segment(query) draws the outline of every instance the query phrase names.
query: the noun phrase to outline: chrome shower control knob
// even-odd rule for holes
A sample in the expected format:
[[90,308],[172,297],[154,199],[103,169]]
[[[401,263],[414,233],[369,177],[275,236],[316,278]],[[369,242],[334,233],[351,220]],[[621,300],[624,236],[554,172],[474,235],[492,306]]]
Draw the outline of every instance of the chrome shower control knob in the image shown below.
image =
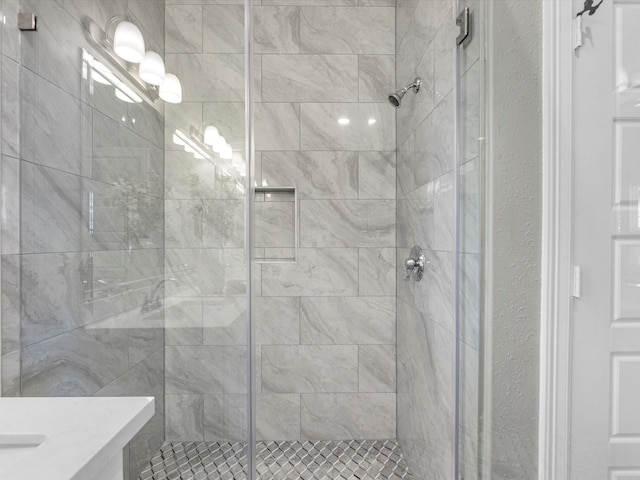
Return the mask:
[[423,252],[420,246],[414,246],[411,251],[409,257],[405,261],[405,273],[404,280],[408,281],[413,275],[415,281],[419,281],[423,278],[424,274],[424,268],[427,262]]

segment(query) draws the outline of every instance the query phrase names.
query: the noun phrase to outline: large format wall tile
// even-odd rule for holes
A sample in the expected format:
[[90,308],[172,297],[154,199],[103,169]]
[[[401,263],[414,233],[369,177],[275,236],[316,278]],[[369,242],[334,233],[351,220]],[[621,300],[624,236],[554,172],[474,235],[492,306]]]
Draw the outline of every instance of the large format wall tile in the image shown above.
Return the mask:
[[81,328],[49,339],[26,348],[22,351],[22,371],[21,394],[25,396],[83,396],[92,395],[128,370],[128,337],[122,329],[93,329]]
[[244,5],[208,5],[203,7],[203,51],[206,53],[244,53]]
[[[166,54],[167,70],[176,74],[181,80],[183,87],[183,101],[244,101],[244,55],[239,53],[230,54]],[[255,61],[255,72],[259,79],[260,66],[258,57]],[[201,79],[207,78],[206,82]]]
[[256,430],[257,440],[264,440],[268,441],[277,440],[292,440],[300,438],[300,395],[284,394],[273,395],[265,394],[258,394],[256,400]]
[[395,302],[393,297],[303,297],[301,301],[301,327],[301,344],[390,344],[395,343]]
[[395,49],[394,33],[395,29],[395,12],[393,8],[334,8],[324,7],[301,7],[301,51],[306,53],[361,54],[375,53],[380,54],[393,54]]
[[398,201],[398,227],[398,234],[397,241],[398,247],[409,247],[420,243],[423,248],[446,251],[453,251],[454,223],[455,219],[454,210],[453,173],[449,173],[417,189]]
[[345,248],[343,249],[299,249],[299,258],[297,264],[268,264],[262,265],[262,293],[266,296],[353,296],[357,294],[357,248]]
[[85,301],[85,296],[88,292],[86,284],[82,280],[88,280],[89,258],[77,253],[44,254],[21,255],[21,300],[23,304],[21,327],[21,338],[23,346],[31,345],[87,324],[92,320],[91,305]]
[[[21,84],[20,79],[20,73],[21,68],[18,63],[3,56],[0,68],[1,77],[0,82],[1,87],[0,91],[1,109],[1,130],[2,134],[0,143],[2,155],[18,158],[21,146],[20,141],[20,93]],[[6,33],[7,27],[2,28],[2,34]],[[17,11],[14,15],[17,17]]]
[[247,398],[246,394],[216,394],[214,395],[205,395],[204,412],[204,437],[206,441],[247,442]]
[[[246,391],[246,347],[240,346],[167,346],[165,355],[166,393],[242,393]],[[216,368],[211,368],[214,364]]]
[[202,247],[203,233],[203,205],[201,200],[165,200],[165,244],[167,248],[193,248]]
[[301,399],[301,438],[307,440],[371,439],[394,438],[396,429],[395,414],[396,405],[395,394],[391,393],[341,394],[302,394]]
[[203,125],[212,125],[216,127],[221,135],[233,146],[239,146],[236,148],[244,148],[245,134],[245,106],[243,102],[207,102],[202,104]]
[[310,103],[301,105],[301,147],[306,150],[364,150],[393,151],[395,147],[395,113],[388,103],[363,104],[349,103],[342,104],[336,103]]
[[[67,172],[77,174],[90,175],[90,167],[82,156],[83,145],[83,140],[90,126],[89,119],[85,119],[87,107],[76,98],[26,69],[22,68],[20,83],[20,110],[21,134],[20,138],[21,158]],[[65,121],[59,122],[60,113],[64,111]]]
[[18,255],[2,255],[0,268],[2,269],[1,285],[0,336],[0,353],[5,354],[17,351],[19,353],[21,345],[21,276],[21,257]]
[[1,252],[3,255],[12,254],[18,254],[20,250],[20,197],[21,193],[20,188],[20,163],[17,159],[6,156],[1,156],[0,178],[3,202],[2,209],[3,213],[0,219],[1,242]]
[[202,52],[203,39],[201,18],[203,13],[201,5],[185,5],[173,6],[167,5],[165,8],[165,29],[166,33],[165,46],[166,53],[198,53]]
[[277,53],[298,53],[300,49],[300,8],[293,6],[254,6],[254,42],[256,53],[260,54]]
[[358,195],[358,155],[353,152],[306,152],[263,152],[262,157],[262,177],[264,185],[277,186],[295,186],[299,199],[356,199]]
[[300,205],[300,241],[302,247],[348,247],[352,246],[363,247],[385,246],[390,247],[395,245],[395,200],[301,200]]
[[55,2],[28,0],[21,7],[27,11],[32,12],[42,19],[48,20],[40,23],[37,35],[20,35],[20,60],[23,66],[72,95],[79,97],[82,77],[82,64],[80,57],[79,47],[86,47],[87,43],[84,37],[81,24],[72,17]]
[[82,201],[81,192],[82,178],[56,170],[42,167],[29,163],[23,162],[21,172],[21,190],[22,206],[21,235],[21,246],[24,253],[77,251],[81,249],[82,209]]
[[202,345],[203,341],[203,309],[201,297],[176,297],[165,300],[165,345]]
[[255,312],[256,344],[261,345],[271,345],[298,344],[300,341],[300,330],[299,321],[300,299],[296,297],[255,297]]
[[259,103],[255,105],[255,142],[257,150],[298,150],[300,146],[300,105],[292,103]]
[[359,295],[364,296],[380,296],[388,295],[392,296],[396,294],[396,253],[394,248],[359,248]]
[[203,322],[204,332],[203,343],[206,345],[246,345],[247,341],[247,300],[243,297],[205,297],[203,307]]
[[395,91],[395,55],[360,55],[358,58],[359,102],[383,102],[389,94]]
[[358,172],[359,178],[359,198],[364,199],[396,199],[396,180],[395,176],[396,168],[396,152],[359,152]]
[[358,80],[358,57],[347,55],[269,55],[263,57],[262,86],[263,91],[262,98],[264,102],[281,102],[285,101],[302,102],[352,102],[357,100],[358,93],[355,87]]
[[359,350],[359,392],[396,392],[396,344],[391,345],[360,345]]
[[244,224],[244,214],[245,200],[205,200],[203,203],[203,243],[204,247],[222,248],[242,248],[244,244],[245,225]]
[[2,353],[0,374],[2,379],[1,390],[2,397],[16,397],[21,396],[21,352],[17,350],[9,353],[3,354]]
[[269,393],[339,392],[356,392],[358,388],[358,355],[357,346],[328,346],[307,345],[303,346],[262,346],[262,393]]
[[204,441],[204,395],[166,395],[166,440],[171,440],[184,441],[188,439],[192,441]]
[[254,246],[257,248],[293,248],[295,243],[295,205],[293,201],[275,202],[270,201],[268,202],[255,202],[255,235]]

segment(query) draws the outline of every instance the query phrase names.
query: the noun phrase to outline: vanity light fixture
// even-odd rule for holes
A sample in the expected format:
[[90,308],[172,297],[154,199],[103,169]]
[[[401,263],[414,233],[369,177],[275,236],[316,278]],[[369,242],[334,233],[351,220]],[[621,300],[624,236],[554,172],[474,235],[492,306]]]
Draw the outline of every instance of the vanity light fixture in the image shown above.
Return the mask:
[[[157,52],[145,50],[145,41],[139,28],[125,16],[115,16],[107,22],[104,30],[93,20],[86,16],[83,20],[83,28],[85,36],[93,49],[91,53],[85,51],[85,56],[92,58],[96,57],[93,70],[93,78],[97,83],[118,85],[123,84],[135,91],[138,97],[160,112],[162,109],[159,98],[168,103],[182,103],[182,86],[179,79],[175,75],[167,74],[163,58]],[[125,101],[122,91],[116,94]],[[124,96],[132,98],[125,89]],[[137,98],[133,96],[134,101],[138,102]]]
[[[118,22],[113,35],[113,50],[122,59],[130,63],[139,64],[145,59],[145,43],[144,38],[139,28],[131,22],[124,20],[119,21],[119,17],[114,17],[109,23],[114,22]],[[110,30],[107,26],[107,32]]]
[[151,51],[147,51],[142,62],[140,63],[139,70],[139,75],[141,79],[151,85],[158,86],[162,84],[165,80],[166,74],[164,61],[158,53]]

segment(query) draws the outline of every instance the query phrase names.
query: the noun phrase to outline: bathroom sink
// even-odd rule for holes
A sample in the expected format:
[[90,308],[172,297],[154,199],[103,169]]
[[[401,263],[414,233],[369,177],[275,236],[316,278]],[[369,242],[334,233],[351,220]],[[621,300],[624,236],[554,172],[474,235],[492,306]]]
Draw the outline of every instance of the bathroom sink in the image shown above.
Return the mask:
[[0,398],[0,480],[114,480],[123,478],[123,448],[155,413],[154,397],[69,397],[59,398],[16,397],[12,398]]
[[0,434],[0,455],[9,454],[16,454],[22,452],[26,453],[30,450],[36,448],[43,443],[46,438],[46,435],[34,434]]
[[0,470],[4,470],[17,463],[27,455],[31,453],[44,442],[47,436],[36,434],[0,434]]

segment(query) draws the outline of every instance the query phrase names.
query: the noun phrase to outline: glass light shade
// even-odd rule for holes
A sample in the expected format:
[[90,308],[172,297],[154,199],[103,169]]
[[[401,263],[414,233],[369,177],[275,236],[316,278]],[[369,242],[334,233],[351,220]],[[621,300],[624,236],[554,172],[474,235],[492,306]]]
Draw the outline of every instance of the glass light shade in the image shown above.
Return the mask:
[[216,145],[220,137],[220,135],[218,129],[214,126],[209,126],[205,128],[204,137],[204,143],[211,146]]
[[159,95],[161,99],[168,103],[177,104],[182,103],[182,87],[180,81],[174,74],[166,73],[164,82],[159,86]]
[[113,44],[113,48],[116,54],[125,61],[132,63],[138,63],[142,62],[145,56],[145,44],[143,35],[136,25],[128,21],[124,21],[119,23],[114,32]]
[[215,143],[211,145],[213,151],[217,153],[221,153],[227,144],[225,137],[221,135],[220,135]]
[[227,144],[225,146],[220,153],[220,156],[222,159],[229,160],[233,158],[233,151],[231,145]]
[[139,75],[141,79],[151,85],[160,85],[164,82],[166,73],[164,61],[158,53],[151,51],[147,51],[145,56],[139,67]]

